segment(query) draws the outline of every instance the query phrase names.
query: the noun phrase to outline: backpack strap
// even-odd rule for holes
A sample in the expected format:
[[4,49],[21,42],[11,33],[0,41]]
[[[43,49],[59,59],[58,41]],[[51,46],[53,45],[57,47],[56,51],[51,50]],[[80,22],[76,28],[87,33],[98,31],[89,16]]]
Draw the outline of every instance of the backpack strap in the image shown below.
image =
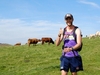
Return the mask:
[[63,36],[64,36],[66,29],[66,27],[65,27],[63,32]]
[[76,36],[77,36],[75,32],[78,27],[76,25],[74,28],[73,35],[75,36],[75,40],[76,44],[77,42]]

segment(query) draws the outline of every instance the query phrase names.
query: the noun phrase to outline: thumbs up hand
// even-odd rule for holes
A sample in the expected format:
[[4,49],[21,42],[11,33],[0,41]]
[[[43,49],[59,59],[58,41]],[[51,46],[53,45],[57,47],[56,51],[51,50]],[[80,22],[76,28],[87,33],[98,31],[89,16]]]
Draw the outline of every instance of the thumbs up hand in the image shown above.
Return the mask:
[[64,29],[60,28],[59,34],[63,35],[63,30]]
[[64,29],[60,28],[58,36],[61,37],[59,36],[63,35],[63,30]]

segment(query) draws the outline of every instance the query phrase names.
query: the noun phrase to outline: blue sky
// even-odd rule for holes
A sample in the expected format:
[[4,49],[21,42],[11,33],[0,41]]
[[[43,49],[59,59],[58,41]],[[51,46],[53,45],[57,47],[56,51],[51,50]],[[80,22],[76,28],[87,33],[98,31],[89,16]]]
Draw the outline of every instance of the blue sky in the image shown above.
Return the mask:
[[24,44],[27,42],[28,38],[36,38],[41,39],[41,37],[52,37],[54,41],[55,40],[58,34],[58,32],[60,28],[64,28],[66,25],[64,19],[65,14],[69,13],[73,14],[74,18],[74,22],[73,24],[79,27],[80,27],[81,30],[83,35],[84,36],[96,33],[96,31],[100,31],[100,1],[98,0],[0,0],[0,43],[8,43],[13,45],[14,44],[17,42],[22,42],[20,43]]

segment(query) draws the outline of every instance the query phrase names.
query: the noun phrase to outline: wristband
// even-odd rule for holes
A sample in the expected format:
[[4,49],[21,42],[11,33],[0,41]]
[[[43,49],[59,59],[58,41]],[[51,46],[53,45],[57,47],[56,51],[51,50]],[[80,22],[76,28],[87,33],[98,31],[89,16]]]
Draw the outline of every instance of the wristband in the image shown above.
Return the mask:
[[73,48],[72,46],[72,50],[75,50]]

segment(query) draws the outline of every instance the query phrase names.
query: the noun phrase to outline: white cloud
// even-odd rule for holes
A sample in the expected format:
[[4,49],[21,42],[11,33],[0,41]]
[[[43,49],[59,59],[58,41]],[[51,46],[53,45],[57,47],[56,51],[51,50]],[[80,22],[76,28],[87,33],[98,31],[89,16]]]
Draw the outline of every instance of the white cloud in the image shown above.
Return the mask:
[[47,36],[54,38],[58,35],[55,35],[58,33],[58,29],[62,26],[64,26],[63,24],[57,23],[52,23],[48,21],[34,21],[26,22],[25,20],[15,19],[0,19],[0,43],[4,43],[15,44],[17,42],[22,42],[23,44],[26,43],[28,38],[40,38],[44,36],[45,36],[49,37]]
[[100,6],[97,4],[93,2],[91,2],[84,0],[79,0],[79,2],[85,4],[90,5],[97,8],[100,8]]

